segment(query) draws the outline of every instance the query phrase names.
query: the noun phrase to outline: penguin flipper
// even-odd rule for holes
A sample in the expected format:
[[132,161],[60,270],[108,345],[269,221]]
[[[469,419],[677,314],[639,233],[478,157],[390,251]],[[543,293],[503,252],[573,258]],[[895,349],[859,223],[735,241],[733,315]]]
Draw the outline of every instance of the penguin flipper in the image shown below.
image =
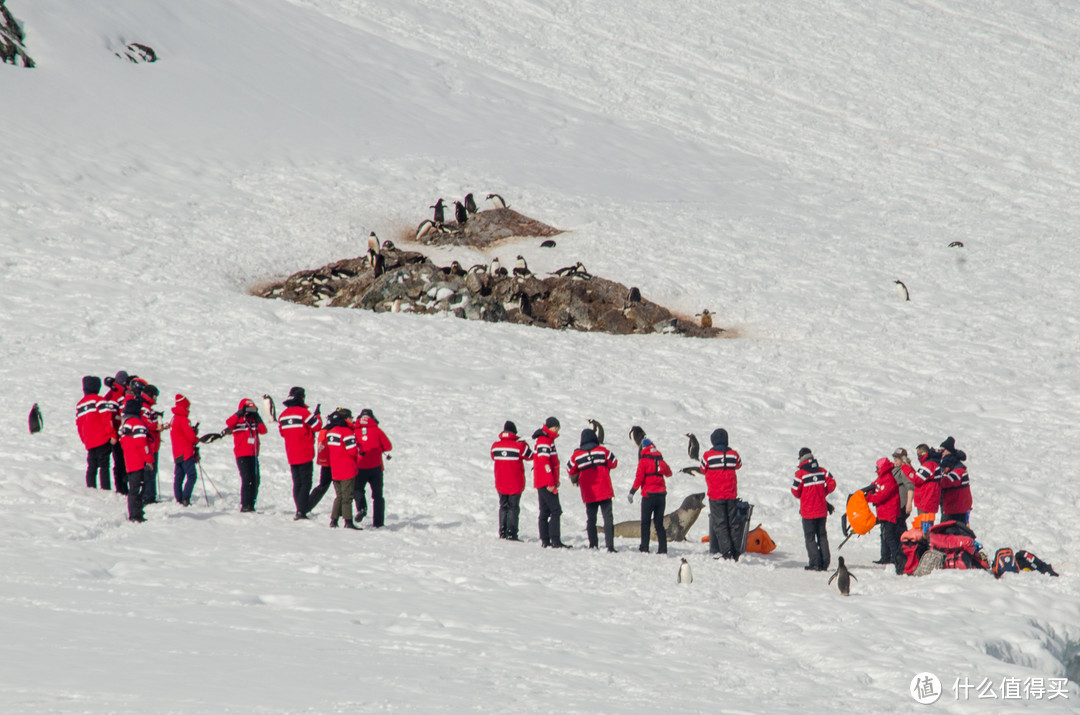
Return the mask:
[[854,575],[849,572],[849,577],[852,579],[857,581],[858,580]]
[[827,585],[832,585],[833,581],[837,579],[839,572],[839,571],[835,572],[834,573],[830,578]]

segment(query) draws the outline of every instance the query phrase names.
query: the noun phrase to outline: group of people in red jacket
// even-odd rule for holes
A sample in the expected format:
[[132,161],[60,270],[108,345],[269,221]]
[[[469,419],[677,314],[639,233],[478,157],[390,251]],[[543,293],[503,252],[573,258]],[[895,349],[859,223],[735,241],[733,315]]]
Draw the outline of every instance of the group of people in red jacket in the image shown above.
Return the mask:
[[[259,458],[262,436],[269,432],[253,400],[241,399],[236,412],[227,418],[224,430],[199,437],[197,425],[190,422],[190,400],[177,393],[170,423],[162,423],[163,414],[153,409],[160,391],[140,378],[122,371],[104,381],[109,390],[101,397],[102,379],[92,376],[83,377],[84,396],[76,405],[76,429],[87,451],[86,487],[110,490],[109,461],[112,456],[116,492],[127,495],[128,519],[134,522],[145,522],[144,505],[157,502],[158,455],[164,430],[170,432],[174,465],[174,498],[178,504],[189,507],[196,479],[200,445],[230,434],[240,479],[240,512],[254,512],[260,484]],[[330,526],[335,527],[343,514],[347,528],[360,529],[353,520],[352,505],[355,500],[359,522],[367,513],[366,488],[370,486],[373,505],[373,525],[378,528],[384,525],[383,455],[393,448],[370,409],[362,410],[355,423],[350,410],[341,408],[331,414],[324,429],[318,405],[313,412],[305,405],[305,389],[294,386],[283,403],[286,408],[277,419],[292,476],[296,520],[306,519],[333,483],[337,492]],[[321,466],[320,484],[312,489],[314,464]]]
[[[956,448],[954,437],[949,436],[935,450],[924,443],[915,447],[919,466],[912,465],[906,449],[898,447],[891,456],[878,459],[875,465],[876,480],[862,489],[868,503],[875,505],[877,522],[881,525],[881,558],[874,563],[894,565],[898,574],[903,572],[906,559],[901,546],[901,536],[907,529],[907,522],[914,510],[924,533],[932,526],[940,513],[942,522],[953,521],[967,525],[972,502],[965,452]],[[806,570],[821,571],[830,569],[830,554],[826,526],[827,516],[833,509],[825,498],[836,489],[835,478],[820,465],[808,447],[799,451],[798,464],[791,492],[799,501],[808,560]]]

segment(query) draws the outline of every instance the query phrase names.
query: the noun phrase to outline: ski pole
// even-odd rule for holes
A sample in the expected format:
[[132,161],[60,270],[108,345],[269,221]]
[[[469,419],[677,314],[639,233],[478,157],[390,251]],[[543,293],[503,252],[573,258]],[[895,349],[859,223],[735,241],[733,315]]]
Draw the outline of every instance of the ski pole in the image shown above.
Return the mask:
[[224,497],[213,482],[206,474],[202,467],[200,462],[199,469],[200,473],[205,480],[210,483],[211,486],[214,490],[218,497],[223,499]]
[[[202,475],[204,479],[200,479],[204,493],[204,498],[206,501],[208,508],[212,506],[209,501],[207,492],[205,486],[206,481],[205,479],[205,475]],[[201,473],[201,466],[200,468],[200,475]]]

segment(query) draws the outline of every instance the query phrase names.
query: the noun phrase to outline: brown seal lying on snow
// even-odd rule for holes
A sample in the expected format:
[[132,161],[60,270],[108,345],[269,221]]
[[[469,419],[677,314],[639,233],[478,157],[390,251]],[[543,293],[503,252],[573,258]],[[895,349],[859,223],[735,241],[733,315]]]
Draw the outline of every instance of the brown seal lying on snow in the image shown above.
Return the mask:
[[[705,505],[705,493],[698,493],[687,496],[678,509],[664,516],[664,525],[668,541],[685,541],[687,533],[691,527],[696,521]],[[616,537],[641,539],[640,519],[636,520],[626,521],[615,524],[614,529]],[[652,539],[656,540],[655,528],[652,528]]]

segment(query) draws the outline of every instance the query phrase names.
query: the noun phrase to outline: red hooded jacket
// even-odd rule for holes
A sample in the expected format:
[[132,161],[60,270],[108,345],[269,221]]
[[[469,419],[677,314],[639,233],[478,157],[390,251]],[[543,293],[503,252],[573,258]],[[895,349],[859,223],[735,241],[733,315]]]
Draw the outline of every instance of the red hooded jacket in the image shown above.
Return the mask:
[[913,469],[908,465],[903,465],[905,473],[915,486],[914,501],[915,507],[924,512],[934,513],[938,512],[941,504],[941,495],[940,468],[937,461],[932,453],[927,453],[919,456],[920,465],[918,469]]
[[316,435],[322,427],[321,415],[312,414],[304,404],[296,404],[288,407],[279,414],[278,421],[279,432],[284,440],[287,460],[290,465],[306,464],[315,460],[315,439]]
[[644,445],[639,456],[635,480],[631,489],[635,492],[640,489],[643,497],[652,494],[666,494],[666,484],[665,477],[670,477],[672,472],[659,450],[652,444]]
[[106,443],[117,436],[113,423],[113,417],[109,405],[98,394],[91,394],[83,397],[76,405],[76,425],[79,436],[87,450],[93,449]]
[[741,468],[741,457],[736,451],[729,448],[721,449],[714,447],[702,454],[700,468],[705,475],[709,500],[729,500],[736,499],[738,495],[736,470]]
[[972,499],[967,468],[962,462],[956,462],[954,466],[942,469],[942,514],[959,514],[969,512],[972,507]]
[[510,495],[522,494],[525,487],[524,460],[533,460],[533,452],[528,443],[522,440],[514,432],[504,431],[499,434],[499,438],[492,446],[490,452],[491,458],[494,462],[495,487],[499,494]]
[[617,458],[601,443],[594,446],[580,447],[573,452],[567,463],[567,473],[573,481],[576,477],[583,502],[587,504],[613,498],[614,494],[610,471],[618,466]]
[[828,516],[828,509],[826,497],[836,489],[836,483],[832,475],[826,470],[820,467],[812,455],[809,455],[799,464],[790,493],[800,500],[800,516],[805,519],[817,519]]
[[879,521],[897,522],[901,515],[901,508],[899,496],[899,489],[892,471],[894,466],[890,458],[881,458],[876,462],[877,478],[874,484],[874,490],[867,494],[867,501],[876,505],[876,516]]
[[356,422],[354,426],[355,437],[362,453],[358,460],[358,469],[368,469],[381,468],[383,464],[382,456],[384,452],[389,452],[393,449],[391,442],[372,417],[363,414]]
[[142,416],[147,425],[148,431],[148,445],[151,455],[157,454],[160,450],[162,439],[161,434],[163,430],[158,417],[154,409],[156,402],[152,396],[144,393],[141,397],[143,404],[143,409]]
[[148,442],[149,427],[141,416],[130,416],[124,422],[120,431],[120,442],[123,452],[125,464],[125,470],[130,473],[141,470],[153,463],[152,455],[149,449]]
[[331,470],[332,480],[337,481],[343,481],[354,478],[357,473],[358,448],[352,427],[347,424],[338,424],[327,430],[327,449]]
[[194,457],[198,442],[198,438],[190,422],[189,414],[190,402],[185,396],[178,394],[176,398],[176,402],[172,410],[173,417],[170,435],[173,457],[174,461],[180,460],[186,461]]
[[[260,435],[266,434],[268,430],[264,423],[254,415],[244,415],[243,417],[233,414],[226,421],[227,428],[231,430],[234,440],[234,457],[241,457],[258,456],[260,449]],[[253,407],[257,406],[252,400],[245,398],[238,404],[238,412],[249,406]]]
[[560,467],[556,448],[554,442],[560,434],[543,425],[535,437],[535,455],[533,459],[533,466],[534,488],[538,489],[553,488],[553,493],[558,493]]

